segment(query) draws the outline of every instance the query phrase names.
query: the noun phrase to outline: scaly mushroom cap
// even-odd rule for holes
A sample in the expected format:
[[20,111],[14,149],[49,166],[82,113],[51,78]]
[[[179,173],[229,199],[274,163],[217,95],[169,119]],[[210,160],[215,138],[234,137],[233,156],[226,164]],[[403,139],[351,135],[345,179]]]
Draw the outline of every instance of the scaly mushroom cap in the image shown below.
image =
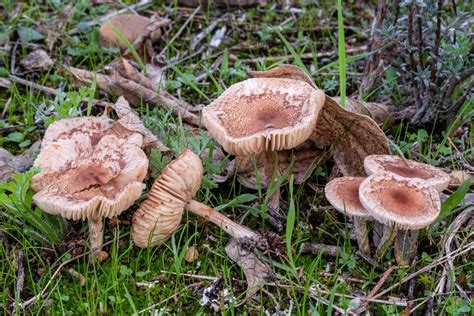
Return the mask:
[[203,167],[199,156],[194,153],[190,150],[186,149],[164,169],[162,173],[155,181],[149,193],[148,199],[143,202],[133,216],[132,223],[132,241],[139,247],[144,248],[150,245],[156,245],[162,242],[166,239],[176,230],[180,223],[185,205],[195,195],[199,188],[203,174]]
[[92,217],[114,217],[132,205],[139,197],[145,185],[141,183],[146,175],[148,164],[148,160],[145,154],[140,148],[143,138],[140,134],[127,130],[120,125],[105,117],[83,117],[79,118],[61,120],[53,124],[47,129],[40,153],[33,165],[41,167],[41,171],[32,178],[31,185],[32,189],[37,192],[33,197],[34,202],[44,211],[53,214],[59,214],[65,218],[77,220]]
[[332,206],[339,211],[347,215],[367,218],[371,217],[367,210],[362,205],[359,199],[359,189],[360,185],[365,178],[361,177],[339,177],[341,178],[336,178],[327,183],[325,187],[325,196]]
[[440,212],[441,204],[439,195],[435,188],[431,186],[423,180],[415,178],[404,178],[392,173],[384,173],[380,174],[374,174],[364,180],[361,184],[359,190],[359,198],[361,203],[376,220],[384,224],[390,225],[394,224],[403,229],[419,229],[428,226],[436,219]]
[[439,191],[442,191],[448,187],[450,180],[449,174],[433,166],[411,160],[404,161],[403,159],[397,156],[387,155],[372,155],[366,157],[364,161],[364,167],[368,175],[385,172],[393,173],[406,178],[413,178],[422,179]]
[[321,90],[316,90],[307,83],[298,80],[282,78],[252,78],[233,85],[229,88],[216,100],[203,109],[202,116],[203,123],[209,132],[224,148],[227,152],[239,156],[246,156],[263,152],[288,149],[296,147],[307,139],[315,127],[319,112],[323,105],[325,96]]
[[112,26],[118,31],[124,35],[124,36],[131,44],[144,32],[145,28],[150,21],[148,18],[139,15],[131,14],[125,14],[121,15],[115,16],[106,21],[99,29],[99,36],[100,44],[104,47],[113,47],[118,45],[121,49],[125,49],[128,47],[126,45],[113,30]]

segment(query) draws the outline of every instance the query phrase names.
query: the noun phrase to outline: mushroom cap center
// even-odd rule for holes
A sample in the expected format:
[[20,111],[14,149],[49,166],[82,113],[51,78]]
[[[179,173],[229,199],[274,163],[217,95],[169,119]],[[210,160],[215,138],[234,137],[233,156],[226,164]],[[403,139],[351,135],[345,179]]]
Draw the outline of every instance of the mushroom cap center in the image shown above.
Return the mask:
[[404,177],[414,178],[418,178],[426,180],[432,178],[433,174],[427,170],[425,169],[416,168],[408,166],[401,166],[400,164],[394,163],[388,163],[385,167],[386,170]]

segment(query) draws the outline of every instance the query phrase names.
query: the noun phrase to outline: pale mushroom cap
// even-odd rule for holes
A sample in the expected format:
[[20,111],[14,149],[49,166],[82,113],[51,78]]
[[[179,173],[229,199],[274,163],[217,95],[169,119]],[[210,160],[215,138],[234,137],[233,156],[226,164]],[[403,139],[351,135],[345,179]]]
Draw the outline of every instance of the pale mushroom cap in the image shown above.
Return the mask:
[[199,156],[194,153],[190,150],[186,149],[164,169],[162,173],[155,181],[150,191],[147,199],[140,206],[138,210],[134,213],[132,221],[132,241],[139,247],[144,248],[149,245],[156,245],[162,242],[166,239],[176,230],[180,223],[185,205],[195,195],[199,188],[203,174],[203,167]]
[[325,187],[325,195],[327,199],[334,208],[343,213],[350,216],[369,218],[371,217],[367,210],[362,205],[359,199],[359,189],[360,185],[365,178],[361,177],[339,177],[341,178],[336,178],[327,183]]
[[383,173],[381,174],[374,174],[364,180],[361,184],[359,190],[359,198],[361,203],[374,218],[383,224],[390,225],[394,224],[403,229],[409,229],[416,230],[428,226],[436,219],[440,212],[441,204],[439,195],[435,188],[431,186],[421,179],[413,178],[404,178],[391,173]]
[[135,200],[139,198],[141,193],[146,186],[140,182],[147,176],[148,160],[145,154],[139,147],[113,135],[107,135],[102,138],[94,149],[86,151],[91,155],[86,159],[76,160],[68,166],[55,172],[43,172],[35,175],[33,188],[40,191],[33,196],[34,201],[43,211],[53,214],[59,214],[66,218],[75,220],[93,217],[114,217],[131,206]]
[[203,109],[202,116],[203,123],[209,132],[224,148],[227,152],[239,156],[246,156],[263,152],[290,149],[295,147],[303,142],[309,137],[315,126],[319,112],[323,105],[325,96],[321,90],[317,90],[307,83],[298,80],[282,78],[252,78],[233,85],[226,90],[220,97]]
[[402,177],[409,178],[414,178],[423,180],[437,190],[442,191],[448,187],[450,180],[449,174],[433,166],[411,160],[404,161],[403,159],[397,156],[387,155],[372,155],[366,157],[364,161],[364,167],[368,175],[385,172],[393,173]]
[[111,26],[112,25],[116,30],[121,32],[124,36],[131,44],[144,32],[145,28],[150,21],[148,18],[139,15],[131,14],[124,14],[115,16],[106,21],[99,29],[99,34],[100,44],[105,47],[109,47],[118,46],[122,49],[126,49],[127,47],[123,41],[116,34]]

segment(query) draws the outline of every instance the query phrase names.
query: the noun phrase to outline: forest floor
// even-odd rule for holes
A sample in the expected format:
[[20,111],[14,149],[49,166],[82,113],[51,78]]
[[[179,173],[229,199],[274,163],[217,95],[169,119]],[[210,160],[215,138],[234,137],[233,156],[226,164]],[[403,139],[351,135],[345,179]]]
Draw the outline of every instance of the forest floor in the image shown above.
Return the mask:
[[[225,252],[229,237],[218,228],[187,212],[175,233],[160,246],[141,249],[133,245],[130,235],[131,218],[144,196],[116,219],[105,219],[104,247],[109,257],[102,262],[89,255],[87,224],[81,221],[64,221],[44,214],[32,204],[29,181],[34,171],[17,168],[20,173],[0,187],[0,310],[5,314],[85,314],[114,315],[147,314],[153,315],[213,313],[279,315],[328,315],[371,311],[371,315],[445,315],[472,315],[474,306],[473,191],[468,182],[443,191],[442,217],[419,234],[417,257],[409,266],[397,266],[392,249],[388,248],[379,261],[361,256],[352,232],[352,222],[332,207],[324,197],[324,185],[339,174],[331,159],[318,160],[313,172],[300,185],[283,178],[281,188],[281,232],[269,224],[266,190],[256,181],[257,190],[248,189],[239,182],[239,175],[223,176],[233,160],[230,154],[213,159],[202,155],[206,175],[195,199],[213,207],[227,205],[219,210],[229,217],[267,236],[272,253],[258,253],[259,258],[272,266],[275,277],[249,298],[244,272]],[[107,103],[115,103],[119,95],[105,92],[97,77],[80,89],[70,66],[99,74],[106,73],[108,65],[122,55],[119,48],[102,48],[98,40],[99,26],[110,16],[128,12],[169,19],[162,25],[160,38],[153,43],[152,66],[145,74],[162,74],[163,88],[177,100],[188,102],[195,113],[215,99],[228,87],[247,78],[250,70],[269,70],[277,65],[292,64],[303,68],[327,95],[352,97],[385,105],[395,114],[414,104],[405,89],[415,83],[400,82],[403,70],[388,60],[369,90],[362,90],[371,39],[371,32],[376,14],[376,1],[345,2],[339,20],[337,1],[322,1],[318,5],[299,3],[267,4],[245,9],[218,9],[211,5],[188,9],[176,2],[146,1],[80,1],[69,4],[63,1],[4,1],[1,6],[0,63],[0,145],[13,155],[23,155],[25,165],[31,165],[37,141],[41,140],[48,125],[62,118],[102,114]],[[453,113],[453,119],[438,123],[436,117],[427,124],[408,124],[409,118],[388,119],[380,125],[388,137],[392,153],[442,168],[446,171],[459,170],[472,174],[474,134],[472,94],[468,94]],[[155,102],[131,101],[133,91],[121,92],[131,102],[145,124],[176,157],[186,146],[198,153],[218,151],[221,147],[199,126],[192,126]],[[148,189],[169,160],[167,155],[152,149],[147,184]],[[472,50],[458,32],[458,55],[472,63]],[[323,250],[311,254],[301,250],[309,243],[322,246]],[[132,56],[131,63],[142,71],[147,62]],[[4,169],[7,154],[0,152],[0,178]],[[344,32],[345,52],[337,44]],[[470,11],[458,4],[457,11]],[[341,80],[341,68],[345,69],[346,77]],[[35,222],[29,213],[35,213],[39,219]]]

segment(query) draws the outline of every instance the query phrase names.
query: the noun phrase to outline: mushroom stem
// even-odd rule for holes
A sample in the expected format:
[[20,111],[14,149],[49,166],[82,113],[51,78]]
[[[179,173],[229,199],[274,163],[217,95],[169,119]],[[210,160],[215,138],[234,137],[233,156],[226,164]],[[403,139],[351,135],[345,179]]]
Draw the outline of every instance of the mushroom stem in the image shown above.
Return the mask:
[[380,239],[379,244],[376,250],[376,254],[375,257],[378,262],[381,258],[386,252],[386,251],[392,243],[394,238],[395,238],[397,232],[397,228],[396,225],[384,225],[383,230],[383,234],[381,238]]
[[204,218],[218,226],[231,236],[239,241],[248,240],[259,243],[261,239],[260,235],[259,235],[248,228],[233,221],[227,217],[204,204],[201,203],[194,200],[189,200],[186,205],[185,208],[191,212]]
[[[281,187],[277,186],[276,190],[269,196],[267,202],[267,206],[271,208],[274,212],[269,212],[271,217],[274,217],[270,214],[275,214],[274,218],[270,218],[270,224],[279,230],[283,228],[280,222],[279,218],[281,217],[279,212],[280,200],[280,188]],[[265,153],[266,163],[265,169],[267,181],[268,181],[267,190],[269,190],[270,184],[279,180],[277,175],[278,167],[278,162],[276,158],[275,158],[278,153],[274,151],[269,151]]]
[[395,240],[394,249],[396,261],[399,266],[404,266],[409,265],[415,256],[417,251],[417,242],[419,230],[402,230],[402,229],[397,232]]
[[368,237],[367,226],[367,219],[362,217],[355,216],[354,219],[354,227],[358,245],[361,252],[365,255],[369,257],[370,257],[370,246]]
[[90,217],[89,219],[88,217],[89,236],[91,248],[92,252],[93,250],[94,255],[98,255],[101,251],[103,243],[103,222],[101,217]]

